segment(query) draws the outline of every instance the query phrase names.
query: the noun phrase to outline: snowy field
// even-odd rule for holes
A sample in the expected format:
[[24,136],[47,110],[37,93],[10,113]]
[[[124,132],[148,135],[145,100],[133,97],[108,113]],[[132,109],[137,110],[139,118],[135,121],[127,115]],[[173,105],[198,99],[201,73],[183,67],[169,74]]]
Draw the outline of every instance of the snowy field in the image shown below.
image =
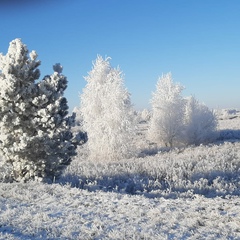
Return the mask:
[[144,123],[139,124],[140,130],[135,140],[141,154],[134,158],[117,162],[105,163],[85,161],[87,153],[84,146],[78,150],[78,155],[64,173],[61,178],[53,184],[47,184],[32,182],[26,184],[20,183],[0,183],[0,239],[105,239],[240,239],[240,112],[231,110],[218,112],[220,133],[218,142],[204,146],[190,146],[186,148],[174,149],[160,148],[145,139],[145,134],[148,124]]

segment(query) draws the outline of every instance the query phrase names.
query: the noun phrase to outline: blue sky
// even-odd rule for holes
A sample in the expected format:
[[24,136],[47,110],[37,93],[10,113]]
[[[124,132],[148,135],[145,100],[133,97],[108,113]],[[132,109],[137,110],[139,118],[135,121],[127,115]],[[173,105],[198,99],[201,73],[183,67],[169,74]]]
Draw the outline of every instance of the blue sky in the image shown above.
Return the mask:
[[212,108],[240,108],[240,0],[148,0],[44,0],[40,1],[34,0],[1,0],[0,5],[0,52],[6,54],[10,41],[19,37],[27,45],[29,50],[36,50],[42,63],[40,67],[42,79],[45,75],[52,73],[52,64],[60,62],[64,68],[63,72],[68,78],[69,84],[66,93],[70,109],[80,105],[79,95],[86,84],[84,78],[92,68],[92,63],[96,58],[98,54],[112,57],[111,63],[113,67],[119,66],[124,74],[125,84],[132,96],[132,102],[138,110],[149,106],[149,102],[159,76],[171,71],[174,81],[179,83],[185,87],[184,96],[193,95],[200,101]]

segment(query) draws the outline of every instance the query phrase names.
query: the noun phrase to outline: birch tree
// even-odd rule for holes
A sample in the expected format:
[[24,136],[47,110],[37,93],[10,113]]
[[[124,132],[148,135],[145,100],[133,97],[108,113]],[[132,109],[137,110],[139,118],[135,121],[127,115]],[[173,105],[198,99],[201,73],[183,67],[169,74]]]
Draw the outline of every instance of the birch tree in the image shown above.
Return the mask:
[[132,139],[135,132],[135,126],[130,94],[124,86],[122,73],[119,68],[115,69],[110,66],[109,58],[104,59],[99,55],[93,65],[93,67],[86,78],[87,83],[81,96],[81,106],[80,106],[83,119],[83,129],[87,132],[88,138],[89,158],[95,160],[103,161],[118,160],[122,158],[131,156],[134,151],[134,147],[132,143]]

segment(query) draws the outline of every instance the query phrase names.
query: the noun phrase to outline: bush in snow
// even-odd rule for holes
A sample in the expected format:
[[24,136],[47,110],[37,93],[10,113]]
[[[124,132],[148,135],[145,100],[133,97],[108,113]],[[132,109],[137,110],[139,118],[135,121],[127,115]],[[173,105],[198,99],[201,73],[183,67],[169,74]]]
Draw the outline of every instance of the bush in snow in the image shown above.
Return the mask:
[[188,145],[194,144],[198,145],[202,143],[207,143],[211,142],[217,138],[217,119],[214,113],[205,105],[198,102],[195,98],[191,96],[187,99],[186,100],[185,121],[185,140]]
[[183,87],[178,84],[175,84],[172,79],[171,73],[162,76],[158,81],[156,87],[156,92],[154,93],[151,101],[152,105],[152,117],[150,121],[149,128],[149,138],[157,143],[172,147],[174,145],[178,144],[181,139],[182,135],[183,128],[184,106],[184,101],[181,94]]
[[134,117],[130,99],[130,95],[125,87],[124,88],[122,74],[119,69],[112,68],[109,62],[109,58],[104,60],[101,56],[98,56],[89,74],[86,78],[87,84],[81,96],[81,111],[83,119],[83,128],[87,133],[88,137],[89,159],[98,159],[102,161],[111,160],[117,160],[131,155],[133,149],[132,142],[132,138],[135,131]]
[[46,180],[53,179],[59,176],[63,168],[70,163],[72,155],[75,155],[75,149],[79,139],[74,139],[70,130],[74,117],[67,117],[68,111],[67,100],[63,95],[67,85],[67,80],[65,76],[61,74],[62,67],[59,63],[54,66],[54,73],[50,76],[45,76],[42,81],[37,81],[40,76],[40,72],[37,68],[40,64],[35,51],[33,51],[28,55],[28,51],[27,46],[22,43],[20,39],[11,41],[8,51],[6,55],[0,54],[0,151],[3,162],[12,164],[12,176],[14,180],[26,181],[30,179]]
[[141,113],[141,117],[142,121],[148,122],[150,120],[151,116],[151,114],[149,110],[148,109],[144,109]]
[[218,109],[214,111],[216,112],[215,113],[218,119],[220,120],[224,120],[238,118],[240,115],[240,114],[239,110],[235,109]]

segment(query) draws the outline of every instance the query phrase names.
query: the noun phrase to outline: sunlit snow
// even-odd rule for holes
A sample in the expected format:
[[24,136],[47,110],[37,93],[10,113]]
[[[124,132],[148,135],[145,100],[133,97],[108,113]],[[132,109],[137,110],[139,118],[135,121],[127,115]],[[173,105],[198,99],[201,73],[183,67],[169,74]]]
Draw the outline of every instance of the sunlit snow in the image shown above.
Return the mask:
[[140,151],[139,157],[107,163],[87,161],[85,145],[80,147],[78,155],[65,171],[61,178],[52,184],[46,184],[34,182],[24,183],[0,183],[0,239],[125,239],[240,239],[240,112],[226,111],[218,111],[220,135],[218,141],[208,145],[192,146],[177,149],[161,148],[146,140],[145,135],[149,123],[143,122],[139,124],[139,132],[134,141]]

